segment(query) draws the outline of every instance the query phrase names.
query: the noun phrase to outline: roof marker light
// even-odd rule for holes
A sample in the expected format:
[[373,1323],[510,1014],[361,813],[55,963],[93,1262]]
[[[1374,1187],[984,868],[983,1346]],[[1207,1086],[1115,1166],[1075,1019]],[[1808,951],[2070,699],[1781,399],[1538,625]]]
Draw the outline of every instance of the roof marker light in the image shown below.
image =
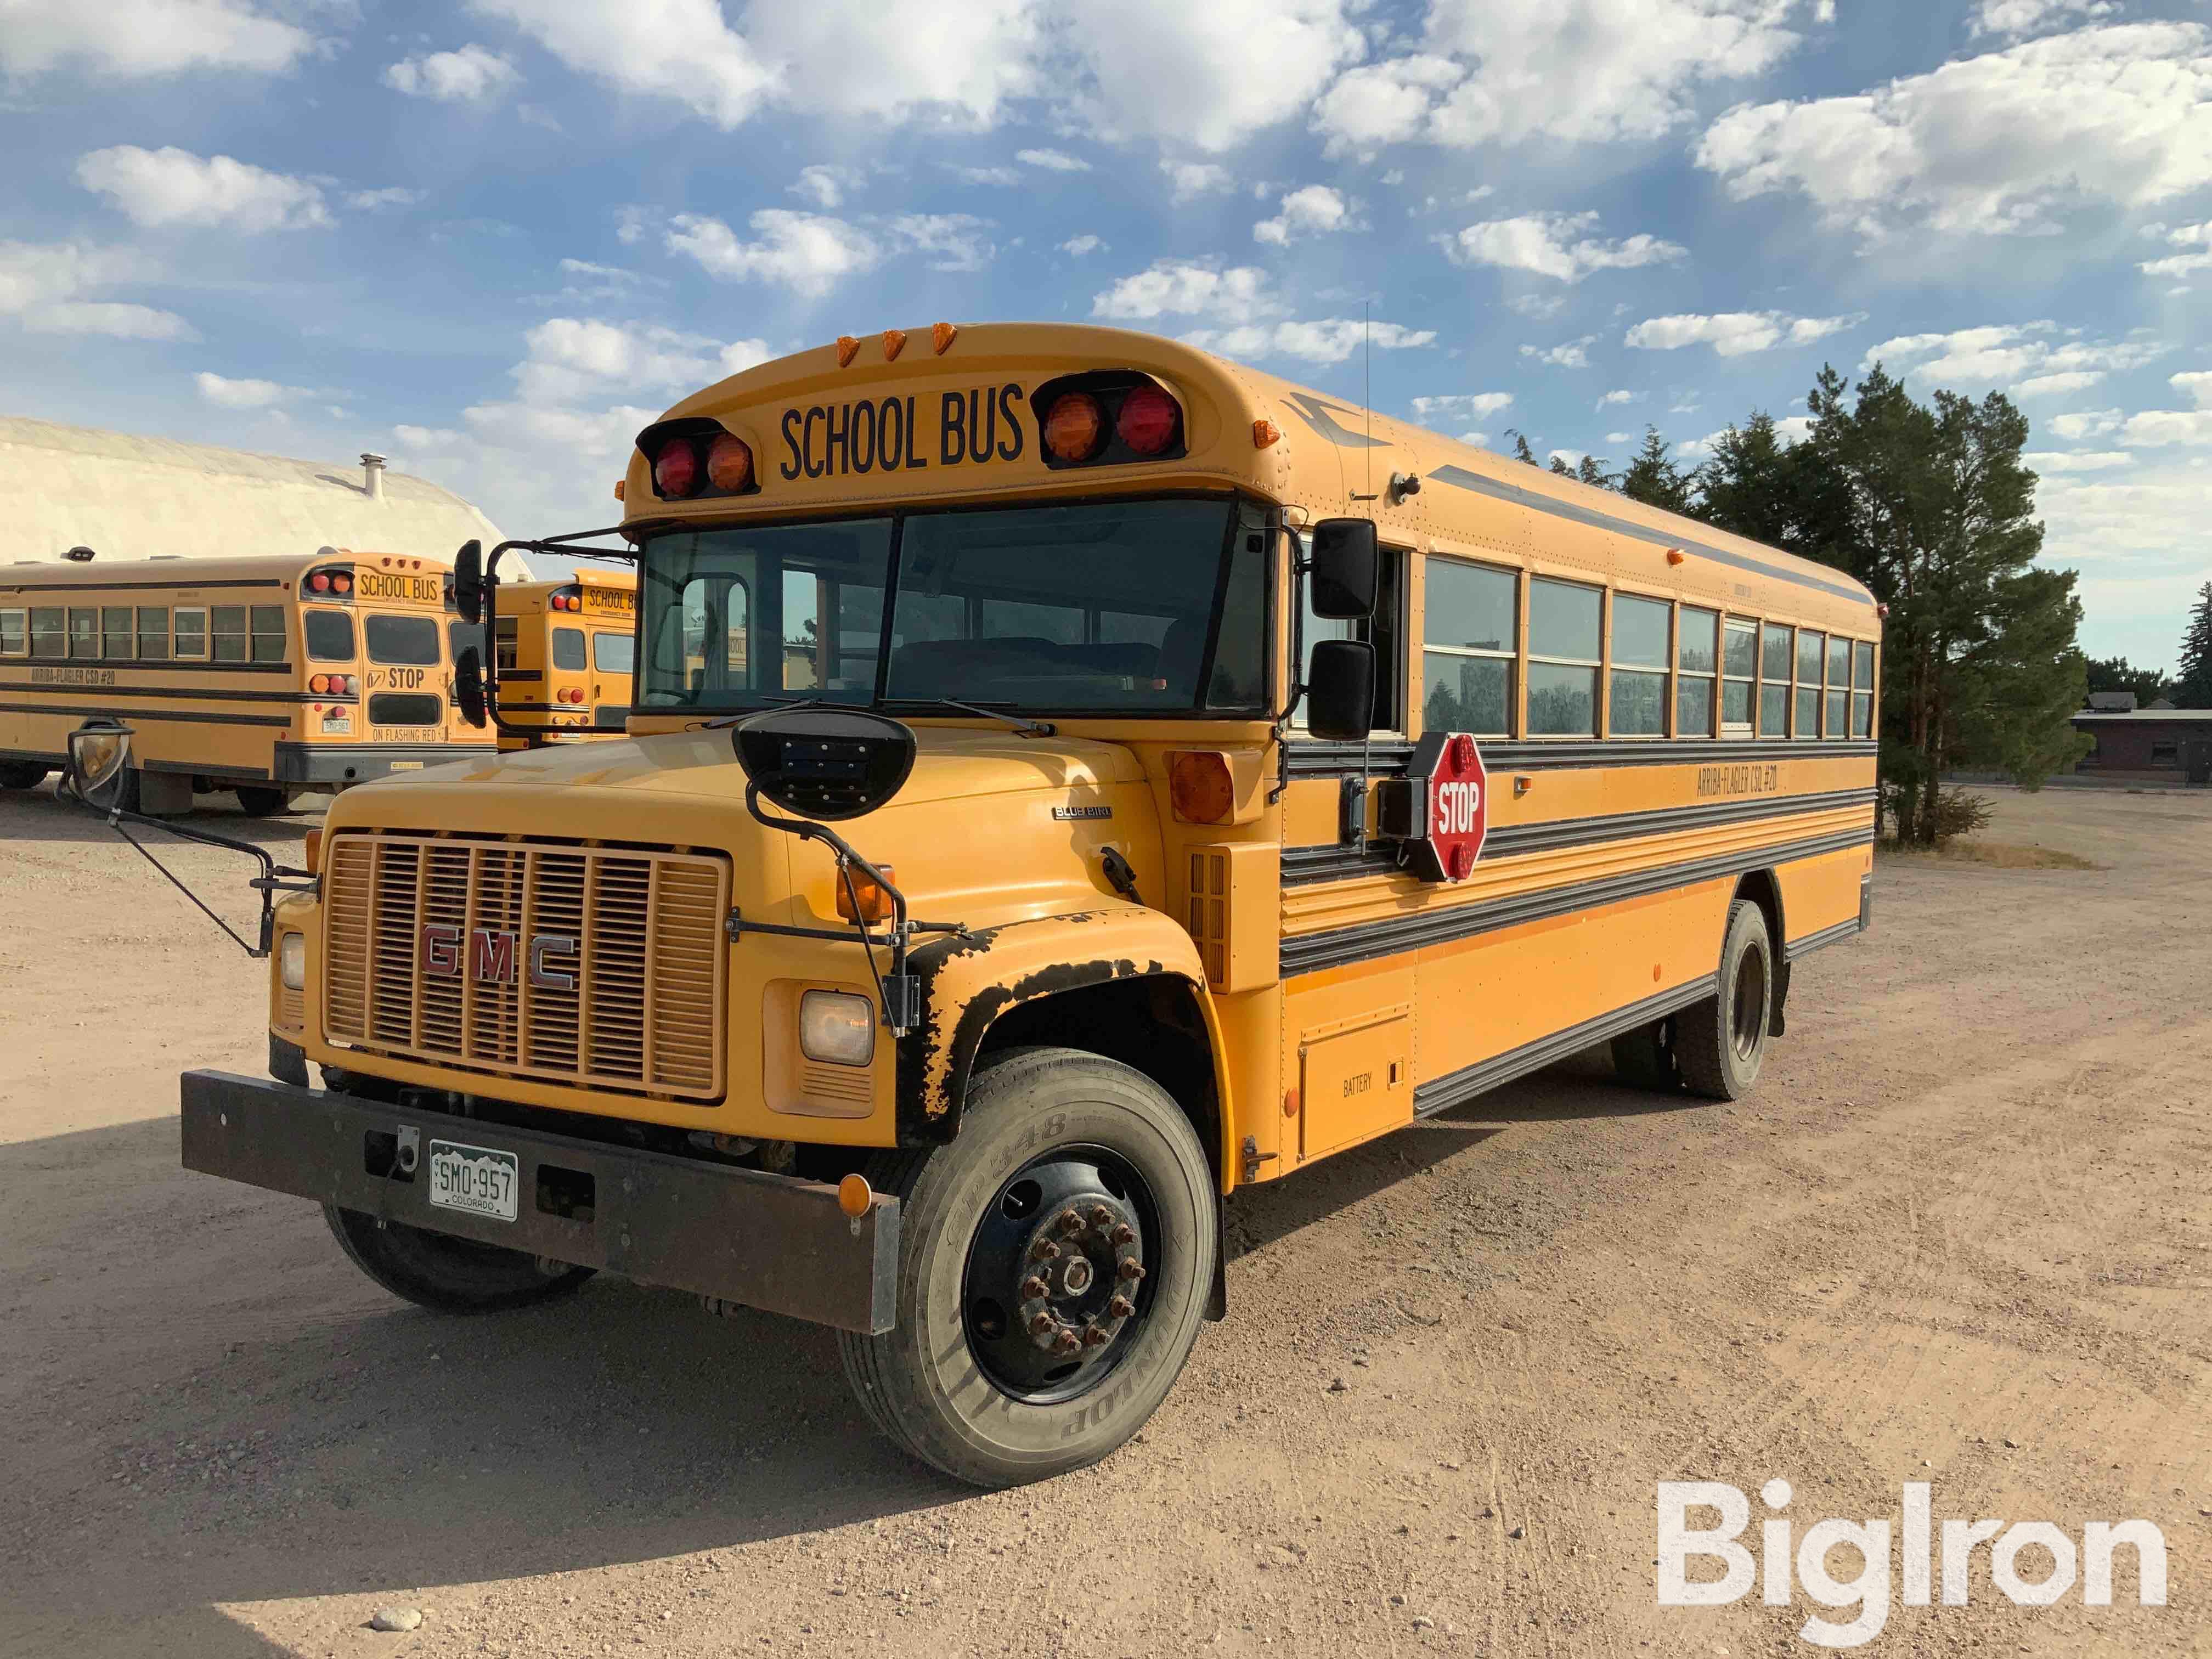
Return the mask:
[[859,341],[855,337],[840,335],[836,343],[838,365],[841,368],[849,367],[859,349]]
[[902,350],[908,337],[904,331],[894,329],[885,331],[881,337],[886,362],[895,361]]
[[1261,450],[1268,447],[1279,441],[1281,435],[1280,430],[1272,421],[1263,418],[1254,421],[1252,424],[1252,435],[1255,447]]
[[957,327],[949,322],[940,321],[932,325],[931,333],[933,354],[942,356],[952,345],[958,333]]

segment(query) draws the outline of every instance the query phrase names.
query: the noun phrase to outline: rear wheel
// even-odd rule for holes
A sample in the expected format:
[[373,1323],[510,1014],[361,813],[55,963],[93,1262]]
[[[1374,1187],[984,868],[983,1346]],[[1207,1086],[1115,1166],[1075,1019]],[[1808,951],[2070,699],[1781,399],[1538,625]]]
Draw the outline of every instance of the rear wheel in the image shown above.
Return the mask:
[[1753,900],[1738,898],[1731,908],[1717,976],[1718,995],[1688,1008],[1677,1017],[1677,1055],[1685,1082],[1693,1092],[1713,1099],[1736,1100],[1755,1085],[1762,1065],[1774,996],[1772,948],[1763,910]]
[[373,1280],[394,1295],[432,1310],[447,1313],[482,1313],[517,1308],[573,1293],[595,1270],[557,1264],[550,1273],[540,1268],[538,1259],[521,1252],[453,1237],[326,1205],[325,1213],[332,1231],[348,1257]]
[[841,1352],[854,1394],[875,1425],[918,1457],[972,1485],[998,1488],[1052,1476],[1101,1460],[1147,1420],[1183,1368],[1204,1313],[1218,1246],[1213,1171],[1189,1120],[1162,1088],[1131,1067],[1077,1050],[1043,1048],[1012,1050],[972,1081],[957,1139],[942,1148],[886,1155],[870,1176],[902,1199],[897,1328],[880,1335],[840,1334]]
[[291,811],[292,800],[290,792],[279,788],[240,785],[234,790],[240,809],[248,815],[258,817],[275,816]]
[[0,763],[0,787],[15,790],[27,790],[35,787],[45,781],[52,769],[43,763],[21,762]]

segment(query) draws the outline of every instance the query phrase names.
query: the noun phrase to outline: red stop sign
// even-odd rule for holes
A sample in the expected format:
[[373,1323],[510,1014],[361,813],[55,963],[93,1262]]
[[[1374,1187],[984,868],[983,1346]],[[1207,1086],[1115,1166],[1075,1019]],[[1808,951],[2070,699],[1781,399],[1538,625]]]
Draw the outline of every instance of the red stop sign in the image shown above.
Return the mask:
[[1470,876],[1487,836],[1488,775],[1476,739],[1466,733],[1434,733],[1423,737],[1410,760],[1409,775],[1425,781],[1427,799],[1426,833],[1417,848],[1423,872],[1431,881],[1459,882]]

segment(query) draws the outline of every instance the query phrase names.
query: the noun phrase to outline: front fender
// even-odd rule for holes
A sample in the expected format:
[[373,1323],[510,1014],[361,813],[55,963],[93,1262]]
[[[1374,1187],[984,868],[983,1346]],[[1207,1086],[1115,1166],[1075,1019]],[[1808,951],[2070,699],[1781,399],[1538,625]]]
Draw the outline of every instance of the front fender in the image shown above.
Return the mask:
[[900,1040],[896,1091],[896,1132],[900,1146],[942,1145],[957,1134],[965,1089],[985,1036],[996,1019],[1024,1003],[1105,982],[1133,978],[1168,976],[1186,981],[1194,994],[1206,1024],[1224,1123],[1233,1122],[1217,1018],[1197,950],[1188,933],[1159,912],[1139,906],[1121,906],[1030,920],[934,941],[913,951],[908,963],[923,983],[923,1022]]

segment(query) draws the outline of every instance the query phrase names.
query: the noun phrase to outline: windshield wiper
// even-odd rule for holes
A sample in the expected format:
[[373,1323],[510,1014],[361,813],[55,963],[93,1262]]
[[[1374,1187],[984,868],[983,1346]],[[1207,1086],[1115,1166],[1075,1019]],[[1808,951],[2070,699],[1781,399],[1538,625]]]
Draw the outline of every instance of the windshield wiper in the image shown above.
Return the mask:
[[884,706],[917,706],[948,708],[1005,722],[1024,737],[1034,738],[1051,737],[1056,734],[1056,727],[1049,722],[1036,720],[1007,712],[1003,709],[941,697],[890,697],[883,700]]

